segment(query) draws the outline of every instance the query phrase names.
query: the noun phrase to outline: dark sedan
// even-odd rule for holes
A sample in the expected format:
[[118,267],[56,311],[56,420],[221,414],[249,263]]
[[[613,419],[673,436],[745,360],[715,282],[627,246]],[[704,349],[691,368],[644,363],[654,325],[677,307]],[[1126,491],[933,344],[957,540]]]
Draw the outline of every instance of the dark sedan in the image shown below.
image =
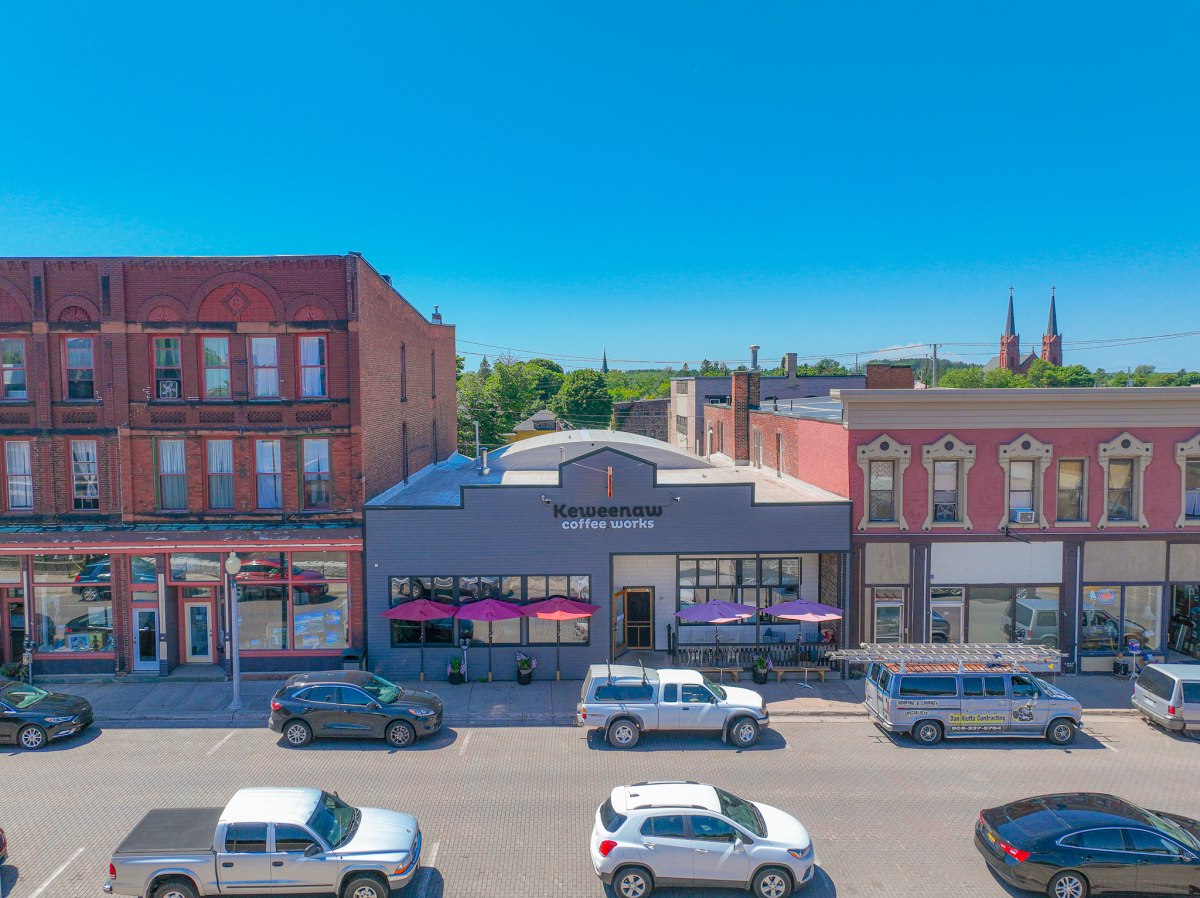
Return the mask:
[[51,692],[17,681],[0,679],[0,743],[16,743],[27,749],[33,750],[41,748],[52,740],[79,732],[93,722],[93,708],[87,700],[76,696]]
[[395,748],[411,746],[418,738],[436,733],[442,724],[443,706],[442,700],[432,693],[406,689],[364,671],[351,670],[301,674],[291,677],[271,700],[270,730],[282,734],[289,745],[300,748],[316,737],[367,738],[383,738]]
[[1200,822],[1164,812],[1144,810],[1112,795],[1092,793],[1066,793],[1029,798],[982,812],[976,827],[975,844],[992,870],[1003,880],[1019,888],[1044,892],[1050,898],[1085,898],[1089,895],[1128,893],[1155,895],[1192,895],[1200,893]]

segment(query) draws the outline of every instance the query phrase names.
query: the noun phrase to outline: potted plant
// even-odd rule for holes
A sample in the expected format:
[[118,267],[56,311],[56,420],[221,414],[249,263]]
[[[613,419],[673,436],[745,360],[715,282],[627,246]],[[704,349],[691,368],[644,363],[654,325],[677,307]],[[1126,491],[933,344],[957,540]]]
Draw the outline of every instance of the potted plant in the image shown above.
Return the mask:
[[520,652],[516,652],[517,670],[518,683],[521,685],[529,685],[532,680],[533,671],[537,665],[537,660]]
[[767,672],[773,669],[773,665],[770,657],[760,654],[754,656],[752,663],[752,671],[753,681],[757,684],[765,684],[767,681]]
[[463,668],[463,662],[461,658],[453,658],[448,662],[447,669],[448,678],[450,684],[456,685],[464,683],[465,679],[465,674]]

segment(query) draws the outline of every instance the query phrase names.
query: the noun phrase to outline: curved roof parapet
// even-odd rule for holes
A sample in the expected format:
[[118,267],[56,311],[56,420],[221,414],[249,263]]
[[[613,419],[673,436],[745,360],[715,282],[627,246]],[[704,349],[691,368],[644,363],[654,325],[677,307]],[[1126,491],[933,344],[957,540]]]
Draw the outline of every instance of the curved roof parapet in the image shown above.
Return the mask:
[[488,455],[488,468],[497,471],[537,471],[554,470],[562,463],[607,447],[655,464],[661,470],[710,468],[714,466],[698,456],[657,439],[619,431],[583,429],[549,433],[520,441]]

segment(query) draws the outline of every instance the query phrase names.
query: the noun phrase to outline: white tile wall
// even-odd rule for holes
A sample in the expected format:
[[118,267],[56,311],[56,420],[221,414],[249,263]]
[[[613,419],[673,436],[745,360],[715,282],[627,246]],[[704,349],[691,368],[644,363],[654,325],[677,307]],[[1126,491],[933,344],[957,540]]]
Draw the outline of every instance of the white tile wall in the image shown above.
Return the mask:
[[639,555],[635,556],[616,556],[613,561],[613,593],[628,587],[653,587],[655,600],[654,617],[655,634],[654,641],[656,650],[667,650],[667,625],[673,622],[676,609],[676,555]]

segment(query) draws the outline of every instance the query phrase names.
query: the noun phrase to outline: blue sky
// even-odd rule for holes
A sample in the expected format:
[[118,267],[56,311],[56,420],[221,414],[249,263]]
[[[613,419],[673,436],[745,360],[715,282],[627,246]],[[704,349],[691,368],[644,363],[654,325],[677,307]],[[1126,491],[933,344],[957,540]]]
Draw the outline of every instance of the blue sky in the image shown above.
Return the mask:
[[[543,4],[32,4],[7,9],[0,75],[8,122],[0,148],[0,255],[276,254],[361,252],[427,314],[438,303],[466,350],[496,354],[483,343],[552,355],[666,362],[745,358],[755,342],[766,359],[860,352],[919,343],[986,343],[943,350],[977,362],[993,354],[1012,285],[1023,344],[1040,342],[1052,284],[1066,343],[1200,330],[1199,8],[1193,4],[1015,4],[577,3]],[[1200,368],[1200,337],[1068,352],[1067,363]]]

